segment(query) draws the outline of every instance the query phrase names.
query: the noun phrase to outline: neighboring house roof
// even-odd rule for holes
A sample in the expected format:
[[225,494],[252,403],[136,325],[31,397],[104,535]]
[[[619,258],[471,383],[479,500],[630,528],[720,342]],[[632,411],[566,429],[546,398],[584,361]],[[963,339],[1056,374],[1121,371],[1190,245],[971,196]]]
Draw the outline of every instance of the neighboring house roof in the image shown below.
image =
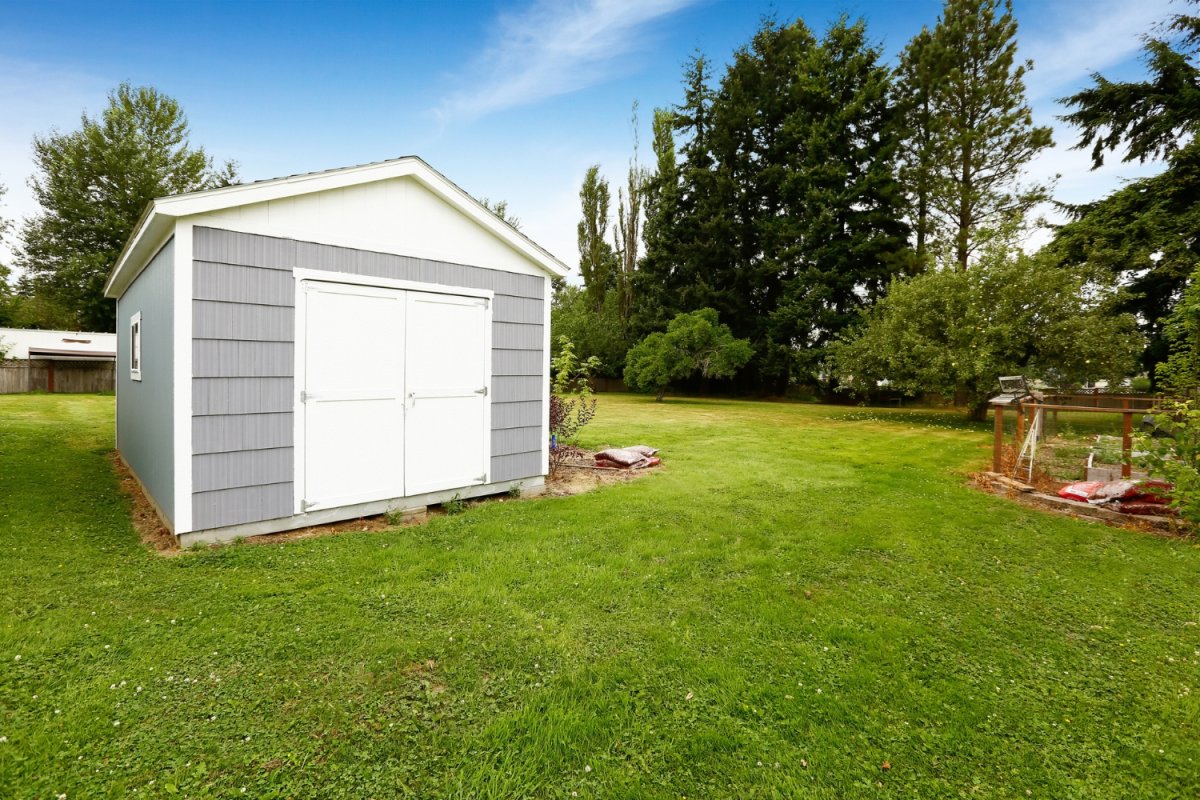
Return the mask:
[[105,297],[118,298],[158,250],[176,219],[196,215],[312,193],[405,177],[414,179],[437,196],[501,240],[553,277],[564,277],[569,270],[566,265],[482,204],[417,156],[405,157],[355,166],[308,173],[155,199],[149,203],[112,270],[104,289]]
[[115,360],[116,334],[106,333],[4,328],[0,328],[0,348],[8,347],[7,359],[41,359],[107,361]]

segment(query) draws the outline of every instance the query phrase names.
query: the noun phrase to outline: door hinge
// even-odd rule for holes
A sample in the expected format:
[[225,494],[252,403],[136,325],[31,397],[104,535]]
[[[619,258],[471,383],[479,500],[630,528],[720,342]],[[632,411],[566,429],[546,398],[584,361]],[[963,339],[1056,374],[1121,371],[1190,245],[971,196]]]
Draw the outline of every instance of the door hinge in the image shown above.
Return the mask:
[[310,394],[306,391],[302,390],[300,393],[300,403],[302,404],[307,403]]
[[486,397],[488,394],[488,388],[489,387],[485,386],[481,388],[476,390],[475,389],[475,393]]
[[474,479],[475,482],[482,483],[487,483],[487,475],[486,473]]
[[300,506],[301,504],[301,511],[305,512],[312,507],[318,503],[306,500],[302,500]]

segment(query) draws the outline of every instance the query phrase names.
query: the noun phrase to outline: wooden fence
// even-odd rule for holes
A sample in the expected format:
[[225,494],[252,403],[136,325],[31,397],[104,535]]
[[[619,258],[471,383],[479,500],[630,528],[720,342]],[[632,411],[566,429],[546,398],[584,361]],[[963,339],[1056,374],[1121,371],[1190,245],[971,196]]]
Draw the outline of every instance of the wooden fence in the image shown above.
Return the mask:
[[0,360],[0,394],[24,393],[34,391],[61,393],[84,393],[113,391],[115,387],[115,366],[113,362],[62,361],[39,360]]

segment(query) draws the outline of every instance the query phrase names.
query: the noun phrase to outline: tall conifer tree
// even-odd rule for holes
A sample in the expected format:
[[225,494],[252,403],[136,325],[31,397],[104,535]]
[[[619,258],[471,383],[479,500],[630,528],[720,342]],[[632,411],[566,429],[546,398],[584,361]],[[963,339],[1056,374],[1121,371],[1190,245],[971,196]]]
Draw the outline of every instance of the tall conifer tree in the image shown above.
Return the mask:
[[948,0],[933,31],[923,31],[909,43],[901,62],[903,91],[910,113],[905,178],[916,194],[917,224],[920,248],[926,251],[931,231],[958,269],[965,269],[986,238],[1049,197],[1049,185],[1022,183],[1025,167],[1035,155],[1052,144],[1050,128],[1035,126],[1025,96],[1024,77],[1033,63],[1016,61],[1017,27],[1010,0]]

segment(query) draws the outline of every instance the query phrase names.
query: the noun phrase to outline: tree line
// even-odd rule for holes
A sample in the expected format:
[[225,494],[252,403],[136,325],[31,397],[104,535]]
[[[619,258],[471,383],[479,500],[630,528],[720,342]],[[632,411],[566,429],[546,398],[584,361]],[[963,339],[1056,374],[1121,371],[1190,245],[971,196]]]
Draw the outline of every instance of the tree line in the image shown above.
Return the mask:
[[634,153],[618,206],[623,216],[639,206],[644,214],[641,250],[622,233],[638,227],[623,219],[607,244],[609,186],[596,166],[588,170],[581,189],[580,287],[561,286],[554,310],[556,329],[600,361],[603,374],[622,376],[630,348],[680,315],[709,308],[753,351],[733,383],[736,389],[780,393],[799,383],[826,394],[840,389],[868,393],[882,384],[905,392],[965,392],[977,415],[998,374],[1028,372],[1063,385],[1104,378],[1117,379],[1165,361],[1167,321],[1197,263],[1191,166],[1196,87],[1196,18],[1177,14],[1145,46],[1153,79],[1143,84],[1115,84],[1095,74],[1094,86],[1062,101],[1098,166],[1105,153],[1128,147],[1126,158],[1169,157],[1166,173],[1128,186],[1095,204],[1067,209],[1073,218],[1041,253],[1023,253],[1034,207],[1052,198],[1053,185],[1029,180],[1026,166],[1052,143],[1050,127],[1036,124],[1024,92],[1032,62],[1017,59],[1018,27],[1009,1],[947,0],[939,18],[909,41],[893,68],[861,20],[841,18],[817,35],[800,20],[785,24],[768,19],[717,75],[709,59],[697,54],[685,66],[679,103],[653,112],[653,167],[641,168]]
[[[1198,261],[1200,17],[1174,13],[1144,37],[1145,80],[1116,82],[1096,74],[1089,87],[1063,100],[1064,114],[1098,167],[1108,157],[1167,162],[1161,174],[1129,183],[1101,200],[1067,209],[1071,218],[1039,253],[1024,253],[1032,208],[1052,197],[1053,186],[1029,180],[1027,164],[1052,144],[1049,128],[1035,123],[1023,86],[1032,64],[1017,58],[1018,26],[1008,0],[946,0],[940,16],[907,43],[893,67],[862,21],[843,17],[818,34],[803,23],[768,20],[720,69],[699,53],[685,65],[679,102],[652,111],[650,147],[643,164],[635,103],[633,154],[615,191],[596,166],[583,176],[578,237],[582,286],[558,285],[553,310],[554,342],[564,335],[605,375],[661,392],[666,382],[730,377],[733,390],[780,393],[801,385],[822,393],[890,391],[964,393],[976,414],[999,374],[1026,372],[1060,385],[1141,372],[1161,387],[1200,383],[1196,272]],[[41,210],[17,226],[0,219],[0,235],[15,238],[18,281],[0,264],[0,325],[114,330],[114,305],[102,297],[103,282],[145,206],[154,197],[227,185],[238,180],[234,162],[219,164],[193,142],[179,103],[152,88],[122,84],[95,118],[83,115],[78,129],[35,137],[32,186]],[[517,226],[505,203],[484,203]]]

